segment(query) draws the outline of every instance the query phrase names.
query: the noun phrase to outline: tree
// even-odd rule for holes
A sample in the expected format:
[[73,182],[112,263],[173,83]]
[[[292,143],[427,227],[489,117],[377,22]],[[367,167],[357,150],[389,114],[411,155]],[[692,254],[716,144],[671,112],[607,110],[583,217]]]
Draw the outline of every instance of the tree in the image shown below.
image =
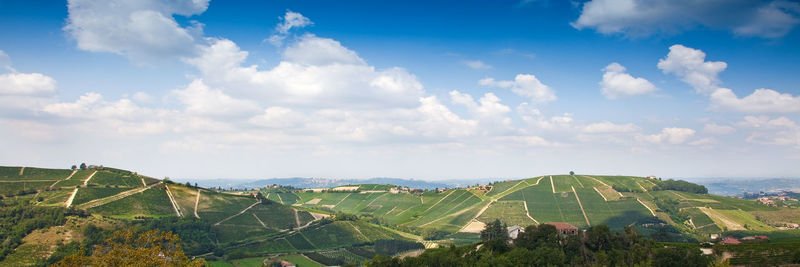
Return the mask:
[[505,252],[508,248],[508,244],[509,238],[507,230],[505,225],[500,222],[498,218],[495,221],[488,224],[480,233],[484,246],[488,249],[495,252]]
[[96,245],[91,255],[87,255],[85,248],[81,248],[78,253],[68,256],[53,265],[56,266],[205,266],[206,262],[202,258],[191,261],[184,253],[180,246],[181,241],[179,236],[170,232],[162,232],[158,230],[152,230],[138,234],[131,228],[115,232],[100,245]]
[[575,174],[574,171],[570,171],[570,173],[569,171],[570,175],[574,175]]
[[76,165],[72,165],[71,168],[71,170],[75,171],[77,168],[77,166]]
[[80,166],[80,170],[85,170],[87,169],[87,165],[85,163],[81,163]]

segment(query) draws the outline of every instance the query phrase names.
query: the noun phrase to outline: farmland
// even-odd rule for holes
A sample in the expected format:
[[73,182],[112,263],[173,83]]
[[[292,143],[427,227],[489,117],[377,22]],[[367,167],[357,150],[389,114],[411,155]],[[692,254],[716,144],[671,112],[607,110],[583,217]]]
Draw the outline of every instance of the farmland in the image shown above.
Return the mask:
[[[208,223],[216,238],[214,242],[225,253],[239,255],[249,260],[220,261],[213,264],[242,264],[263,260],[263,256],[274,253],[293,253],[293,259],[302,260],[299,252],[329,262],[358,263],[367,258],[349,250],[356,245],[356,252],[368,251],[375,240],[421,240],[426,233],[439,232],[437,239],[423,242],[441,245],[468,243],[478,240],[477,233],[459,232],[471,223],[490,223],[498,218],[503,224],[525,226],[549,222],[565,222],[581,228],[603,224],[616,231],[630,225],[644,226],[662,223],[673,226],[675,231],[699,240],[707,240],[708,234],[742,231],[780,237],[782,232],[775,227],[800,218],[794,210],[769,207],[754,201],[680,191],[659,189],[656,185],[660,182],[638,177],[579,175],[556,175],[498,182],[488,185],[425,191],[397,190],[395,186],[374,184],[341,186],[335,188],[310,190],[279,187],[272,187],[243,192],[206,189],[140,176],[133,172],[108,168],[76,171],[13,167],[0,167],[1,193],[12,195],[25,191],[25,195],[8,198],[33,202],[37,205],[62,207],[71,199],[72,208],[83,209],[96,216],[119,221],[140,221],[144,218],[173,218],[180,216]],[[27,245],[20,251],[31,254],[46,249]],[[18,255],[11,260],[24,262],[25,258]],[[265,200],[256,199],[254,193],[261,193]],[[322,220],[321,214],[329,214],[334,216]],[[167,196],[167,187],[174,202]],[[655,230],[642,229],[644,234]]]

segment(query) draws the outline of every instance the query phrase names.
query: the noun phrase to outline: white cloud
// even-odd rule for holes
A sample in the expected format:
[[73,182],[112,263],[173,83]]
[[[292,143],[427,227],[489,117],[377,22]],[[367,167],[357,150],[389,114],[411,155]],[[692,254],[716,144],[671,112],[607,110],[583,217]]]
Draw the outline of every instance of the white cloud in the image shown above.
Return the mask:
[[21,95],[34,96],[51,95],[55,93],[56,89],[56,81],[50,77],[39,73],[11,73],[7,74],[0,74],[0,96],[7,95]]
[[282,19],[282,22],[276,26],[276,31],[283,34],[287,34],[291,28],[301,28],[313,24],[313,22],[308,18],[297,12],[287,11]]
[[673,145],[686,143],[688,141],[695,135],[696,131],[692,129],[686,128],[680,128],[675,127],[671,128],[663,128],[660,134],[648,135],[642,137],[646,141],[659,144],[673,144]]
[[285,60],[295,63],[307,65],[313,65],[320,66],[337,64],[342,65],[366,65],[366,62],[353,51],[341,45],[341,43],[332,39],[324,38],[319,38],[310,34],[302,37],[301,41],[294,44],[285,49],[283,55]]
[[711,106],[716,109],[750,113],[795,113],[800,112],[800,96],[794,96],[788,93],[780,93],[774,90],[761,88],[756,90],[751,94],[743,98],[738,98],[732,90],[725,88],[720,88],[711,94]]
[[290,11],[287,10],[284,16],[280,18],[281,22],[275,28],[276,34],[272,35],[266,40],[275,46],[281,46],[288,35],[291,29],[296,28],[302,28],[313,24],[313,22],[308,18],[299,13]]
[[685,82],[694,87],[698,93],[710,94],[711,105],[713,109],[753,113],[793,113],[800,112],[800,96],[796,97],[787,93],[781,93],[771,89],[757,89],[752,94],[740,99],[731,89],[719,87],[720,81],[718,77],[719,73],[726,69],[727,64],[721,61],[713,62],[705,61],[706,54],[700,50],[678,45],[670,46],[670,51],[666,58],[659,60],[658,67],[666,74],[672,73],[679,77]]
[[741,25],[733,29],[736,34],[743,36],[756,36],[768,38],[776,38],[784,36],[796,26],[800,21],[797,14],[800,13],[800,4],[795,2],[781,1],[773,1],[766,5],[758,8],[752,16],[747,20],[747,24]]
[[703,133],[704,132],[709,134],[720,135],[725,135],[730,134],[736,131],[734,127],[729,126],[725,125],[719,125],[715,123],[708,123],[704,125]]
[[800,147],[800,126],[792,120],[786,117],[780,117],[773,119],[767,116],[746,116],[738,125],[752,130],[751,134],[746,139],[747,142],[758,144],[779,145],[786,145]]
[[478,60],[465,60],[461,63],[468,67],[474,69],[488,69],[492,68],[492,66],[487,64],[482,61]]
[[133,1],[78,0],[70,0],[68,4],[68,13],[67,23],[64,28],[77,42],[78,48],[88,51],[97,52],[108,52],[124,55],[138,63],[144,63],[179,56],[191,56],[195,50],[195,41],[202,36],[202,24],[193,21],[191,26],[183,27],[178,24],[173,15],[191,16],[203,13],[208,8],[208,0],[193,0],[159,1],[155,0]]
[[782,37],[797,25],[800,6],[796,3],[782,0],[770,1],[710,1],[694,0],[682,1],[660,0],[592,0],[583,4],[579,18],[570,24],[577,29],[592,28],[603,34],[622,34],[635,37],[661,33],[668,34],[674,34],[701,26],[714,29],[728,30],[739,36],[754,36],[766,38],[773,38]]
[[238,98],[251,99],[265,105],[282,105],[291,104],[318,108],[325,107],[410,107],[418,105],[418,99],[424,95],[423,87],[412,74],[401,68],[391,68],[380,70],[370,66],[353,51],[346,48],[334,40],[305,34],[297,43],[289,46],[284,53],[284,60],[272,69],[262,71],[255,65],[245,67],[241,66],[249,53],[240,50],[234,42],[225,39],[213,40],[211,45],[203,48],[200,57],[185,60],[190,64],[195,66],[204,74],[204,82],[214,87],[225,88],[225,93]]
[[276,106],[265,109],[263,114],[253,117],[248,120],[250,123],[264,127],[273,128],[294,128],[298,127],[306,121],[307,117],[301,113],[285,107]]
[[431,137],[442,136],[451,137],[449,138],[468,136],[475,133],[478,123],[473,120],[466,120],[461,118],[446,107],[434,96],[419,98],[421,105],[416,109],[422,116],[422,120],[418,122],[414,129],[418,129],[422,135]]
[[625,124],[616,124],[609,122],[600,122],[598,123],[592,123],[587,125],[583,127],[582,131],[586,133],[626,133],[635,132],[641,129],[635,125],[631,123]]
[[515,93],[521,96],[529,98],[534,102],[549,102],[557,100],[557,98],[553,90],[548,86],[539,81],[534,75],[528,74],[519,74],[515,76],[514,81],[497,81],[493,78],[485,78],[480,80],[479,84],[484,86],[506,88],[510,88]]
[[602,92],[607,98],[612,99],[622,96],[631,96],[651,93],[659,89],[646,79],[639,77],[634,77],[626,73],[625,67],[615,62],[610,64],[603,69],[604,73],[603,78],[600,84],[602,88]]
[[509,107],[500,103],[500,99],[492,93],[487,93],[479,99],[479,103],[476,103],[470,95],[454,90],[449,93],[454,104],[457,104],[466,106],[471,114],[479,121],[481,128],[484,132],[493,132],[508,131],[511,127],[511,119],[507,115],[511,110]]
[[256,113],[260,109],[257,105],[251,101],[232,98],[232,97],[219,90],[209,88],[203,81],[198,79],[193,81],[183,90],[176,90],[172,92],[185,107],[186,112],[191,114],[212,116],[219,115],[229,115],[252,114]]
[[670,50],[666,58],[659,60],[658,67],[666,74],[674,74],[679,77],[685,82],[694,87],[698,93],[709,94],[713,92],[717,89],[720,82],[718,74],[727,68],[727,63],[719,61],[715,62],[705,61],[706,54],[700,50],[687,47],[680,45],[674,45],[669,48]]

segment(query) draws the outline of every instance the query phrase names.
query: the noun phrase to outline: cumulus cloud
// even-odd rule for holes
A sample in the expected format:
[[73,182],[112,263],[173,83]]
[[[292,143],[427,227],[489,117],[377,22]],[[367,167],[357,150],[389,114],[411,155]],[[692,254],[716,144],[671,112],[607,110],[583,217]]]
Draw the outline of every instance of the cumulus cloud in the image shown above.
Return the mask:
[[5,95],[20,95],[37,96],[54,94],[56,90],[56,81],[50,77],[39,73],[11,73],[0,75],[0,96]]
[[603,34],[622,34],[633,37],[646,36],[656,34],[676,34],[686,30],[701,27],[731,31],[738,36],[752,36],[766,38],[775,38],[782,37],[798,24],[798,13],[800,13],[800,5],[795,2],[780,0],[742,1],[713,1],[691,0],[678,1],[664,0],[594,0],[583,3],[579,18],[570,24],[577,29],[591,28]]
[[788,93],[781,93],[771,89],[757,89],[751,94],[741,99],[730,89],[720,87],[719,73],[726,69],[727,63],[719,61],[713,62],[705,61],[706,54],[700,50],[678,45],[672,45],[666,58],[659,60],[658,67],[666,74],[674,74],[696,89],[699,94],[710,94],[711,108],[719,110],[753,113],[793,113],[800,112],[800,96],[794,96]]
[[725,125],[721,125],[714,123],[708,123],[704,125],[703,132],[710,134],[719,135],[726,135],[735,132],[735,128],[730,126]]
[[694,87],[698,93],[709,94],[715,91],[720,83],[718,74],[727,68],[726,62],[717,61],[713,62],[705,61],[706,54],[702,50],[686,47],[680,44],[669,47],[670,51],[667,56],[659,61],[657,66],[666,74],[674,74],[690,85]]
[[506,88],[510,88],[515,93],[521,96],[526,97],[535,102],[549,102],[557,100],[557,98],[553,90],[548,86],[539,81],[536,76],[529,74],[519,74],[515,76],[514,81],[498,81],[493,78],[485,78],[480,80],[479,84],[484,86]]
[[788,93],[780,93],[774,90],[761,88],[756,90],[751,94],[742,98],[737,97],[735,93],[731,90],[726,88],[720,88],[711,94],[711,106],[716,109],[750,113],[796,113],[800,112],[800,96],[794,96]]
[[313,24],[313,22],[308,18],[299,13],[287,10],[287,11],[283,17],[280,17],[281,22],[275,27],[275,34],[271,35],[267,40],[268,41],[275,46],[281,46],[288,35],[291,29],[296,28],[302,28]]
[[256,111],[260,109],[256,104],[251,101],[233,98],[220,90],[210,88],[200,79],[192,81],[184,90],[176,90],[171,93],[185,106],[185,110],[191,114],[215,116],[250,114],[256,113]]
[[670,144],[674,145],[686,143],[688,141],[695,135],[696,131],[692,129],[686,128],[681,128],[673,127],[671,128],[663,128],[660,134],[656,134],[643,136],[643,139],[646,141],[659,144]]
[[509,107],[500,103],[501,100],[494,93],[487,93],[476,102],[470,95],[454,90],[449,93],[454,104],[463,105],[467,107],[469,111],[479,122],[481,127],[480,128],[486,132],[508,131],[511,127],[511,119],[507,115],[511,110]]
[[178,24],[173,15],[189,16],[201,14],[208,8],[209,0],[189,0],[163,1],[152,0],[136,1],[74,0],[69,0],[68,5],[68,14],[67,23],[64,28],[76,41],[79,49],[94,52],[106,52],[124,55],[138,63],[144,63],[179,56],[192,56],[195,49],[195,43],[202,35],[202,23],[195,22],[185,28]]
[[741,127],[751,129],[752,131],[750,135],[746,138],[747,142],[758,144],[779,145],[788,145],[800,148],[800,126],[792,120],[786,117],[780,117],[773,119],[767,116],[746,116],[737,124]]
[[602,80],[600,84],[602,88],[602,92],[607,98],[612,99],[622,96],[631,96],[651,93],[659,89],[646,79],[639,77],[634,77],[626,73],[626,68],[615,62],[610,64],[603,69],[604,72]]
[[488,69],[492,68],[492,66],[487,64],[482,61],[478,60],[465,60],[461,63],[468,67],[474,69]]
[[261,70],[255,65],[245,67],[241,65],[249,54],[245,51],[241,51],[235,43],[226,39],[211,40],[211,45],[202,48],[201,56],[185,60],[190,64],[198,68],[204,75],[204,82],[215,87],[226,88],[225,92],[234,97],[252,99],[266,105],[280,105],[289,104],[311,106],[318,108],[343,106],[354,107],[409,107],[417,105],[419,97],[423,97],[424,89],[415,76],[398,67],[379,70],[369,65],[353,51],[341,45],[338,41],[307,34],[288,47],[283,54],[283,60],[270,70]]

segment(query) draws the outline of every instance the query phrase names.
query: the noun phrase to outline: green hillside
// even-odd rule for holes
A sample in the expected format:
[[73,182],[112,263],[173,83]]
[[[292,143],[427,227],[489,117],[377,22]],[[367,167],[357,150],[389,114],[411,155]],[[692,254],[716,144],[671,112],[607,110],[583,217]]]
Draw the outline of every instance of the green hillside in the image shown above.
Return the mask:
[[[85,170],[49,169],[25,167],[0,167],[0,190],[4,203],[27,202],[40,207],[70,207],[113,226],[152,222],[160,226],[159,220],[181,220],[181,226],[163,226],[191,237],[202,236],[179,227],[207,227],[203,239],[190,244],[197,253],[220,253],[230,260],[281,253],[305,253],[322,261],[359,263],[369,257],[357,254],[368,250],[378,240],[423,241],[429,247],[475,242],[484,225],[498,219],[506,225],[530,226],[550,222],[565,222],[582,229],[605,224],[616,232],[627,226],[634,226],[647,235],[667,231],[667,241],[709,240],[709,234],[741,233],[763,234],[780,238],[795,235],[777,228],[800,217],[794,209],[769,207],[754,201],[704,194],[696,185],[629,176],[575,175],[549,175],[519,180],[510,180],[482,186],[425,191],[378,184],[351,185],[324,189],[299,189],[275,186],[252,191],[219,191],[150,178],[130,171],[110,168],[98,168]],[[25,246],[25,253],[36,253],[36,245]],[[62,236],[67,233],[61,230],[52,230],[53,235]],[[69,236],[83,237],[74,230]],[[28,256],[20,254],[11,258],[22,259]],[[54,246],[38,250],[50,251]]]

